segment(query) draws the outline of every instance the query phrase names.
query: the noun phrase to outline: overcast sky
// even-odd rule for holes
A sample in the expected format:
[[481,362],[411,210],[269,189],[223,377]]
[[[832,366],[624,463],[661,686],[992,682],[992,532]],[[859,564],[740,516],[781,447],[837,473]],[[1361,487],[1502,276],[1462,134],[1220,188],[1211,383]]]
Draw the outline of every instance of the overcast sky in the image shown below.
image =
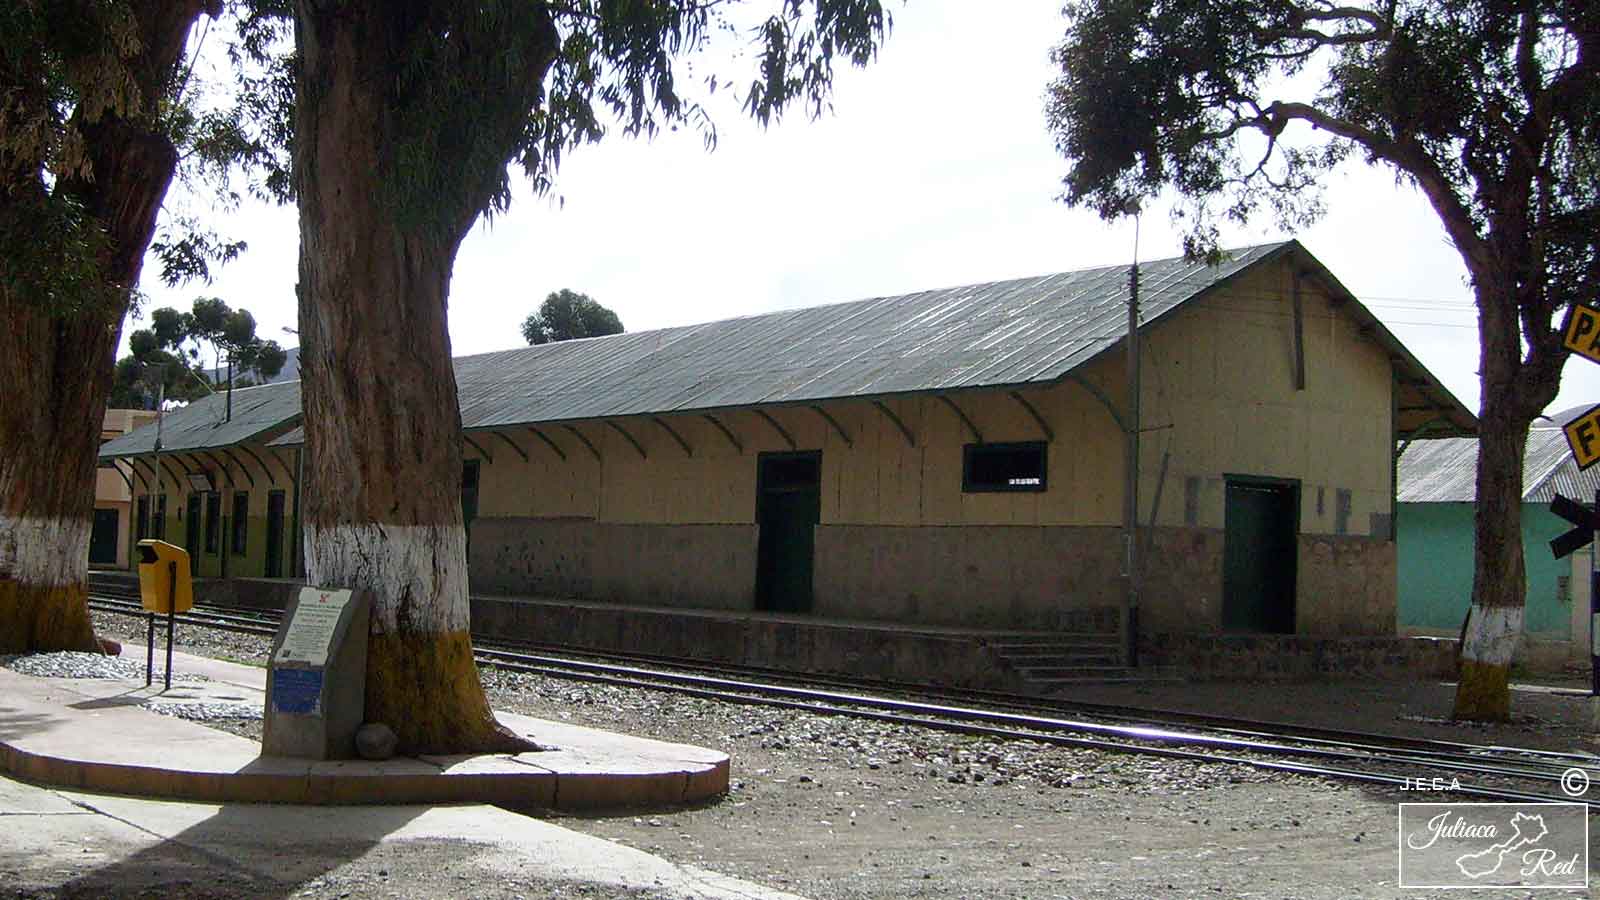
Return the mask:
[[[1055,200],[1065,168],[1044,125],[1042,97],[1052,73],[1047,54],[1064,30],[1056,2],[1007,2],[978,13],[963,0],[916,0],[895,10],[894,31],[875,65],[839,71],[833,114],[813,122],[798,114],[763,132],[730,105],[712,106],[721,140],[709,154],[695,133],[668,133],[650,142],[614,138],[570,153],[550,197],[534,197],[523,180],[510,213],[476,226],[457,257],[450,300],[450,331],[456,355],[522,346],[519,324],[553,290],[571,287],[616,310],[629,331],[1129,261],[1135,247],[1132,222],[1107,223]],[[1227,246],[1297,237],[1471,409],[1478,409],[1476,330],[1463,266],[1422,197],[1384,171],[1354,165],[1329,184],[1329,214],[1317,227],[1294,236],[1277,232],[1268,218],[1225,235]],[[212,221],[251,247],[210,285],[161,286],[153,260],[145,265],[148,305],[187,308],[196,295],[215,295],[255,313],[261,334],[292,346],[295,323],[296,219],[292,208],[250,205]],[[1580,359],[1569,362],[1554,410],[1600,400],[1600,367]],[[1142,216],[1138,255],[1149,260],[1179,254],[1180,244],[1162,206]],[[175,189],[168,206],[204,207]]]

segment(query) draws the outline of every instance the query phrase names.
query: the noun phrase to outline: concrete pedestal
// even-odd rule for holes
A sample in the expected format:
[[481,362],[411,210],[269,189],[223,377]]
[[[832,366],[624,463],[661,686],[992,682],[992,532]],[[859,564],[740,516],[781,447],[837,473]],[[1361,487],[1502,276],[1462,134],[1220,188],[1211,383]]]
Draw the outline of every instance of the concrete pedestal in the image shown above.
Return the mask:
[[355,734],[364,721],[365,673],[371,602],[367,593],[309,588],[302,589],[286,610],[270,656],[264,716],[263,755],[325,760],[356,758]]

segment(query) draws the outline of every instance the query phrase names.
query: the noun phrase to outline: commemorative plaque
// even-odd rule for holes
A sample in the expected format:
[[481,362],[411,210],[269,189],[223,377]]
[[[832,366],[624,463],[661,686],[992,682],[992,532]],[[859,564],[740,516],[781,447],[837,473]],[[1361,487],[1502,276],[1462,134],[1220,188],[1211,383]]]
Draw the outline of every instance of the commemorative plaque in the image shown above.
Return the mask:
[[275,638],[269,665],[262,755],[318,759],[345,759],[355,757],[354,735],[363,722],[367,640],[370,616],[370,599],[366,593],[307,587],[291,600]]

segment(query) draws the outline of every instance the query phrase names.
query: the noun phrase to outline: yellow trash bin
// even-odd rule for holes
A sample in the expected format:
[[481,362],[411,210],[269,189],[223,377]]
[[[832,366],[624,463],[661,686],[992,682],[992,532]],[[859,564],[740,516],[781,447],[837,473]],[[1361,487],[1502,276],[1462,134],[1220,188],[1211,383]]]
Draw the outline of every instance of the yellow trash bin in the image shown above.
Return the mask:
[[159,540],[147,539],[137,542],[139,558],[138,570],[142,605],[148,611],[161,614],[186,612],[194,606],[189,554],[184,548]]

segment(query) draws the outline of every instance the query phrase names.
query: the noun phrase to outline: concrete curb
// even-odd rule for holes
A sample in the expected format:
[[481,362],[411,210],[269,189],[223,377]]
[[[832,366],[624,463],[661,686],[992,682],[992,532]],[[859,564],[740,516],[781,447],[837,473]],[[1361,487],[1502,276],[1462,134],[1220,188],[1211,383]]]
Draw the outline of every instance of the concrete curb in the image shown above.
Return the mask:
[[408,758],[385,761],[321,761],[260,757],[257,742],[145,709],[138,705],[149,690],[116,681],[40,679],[0,670],[0,769],[25,780],[72,789],[194,801],[328,805],[478,803],[578,812],[628,808],[669,807],[708,801],[728,791],[729,757],[717,751],[626,736],[518,715],[497,713],[503,724],[554,749],[538,753]]

